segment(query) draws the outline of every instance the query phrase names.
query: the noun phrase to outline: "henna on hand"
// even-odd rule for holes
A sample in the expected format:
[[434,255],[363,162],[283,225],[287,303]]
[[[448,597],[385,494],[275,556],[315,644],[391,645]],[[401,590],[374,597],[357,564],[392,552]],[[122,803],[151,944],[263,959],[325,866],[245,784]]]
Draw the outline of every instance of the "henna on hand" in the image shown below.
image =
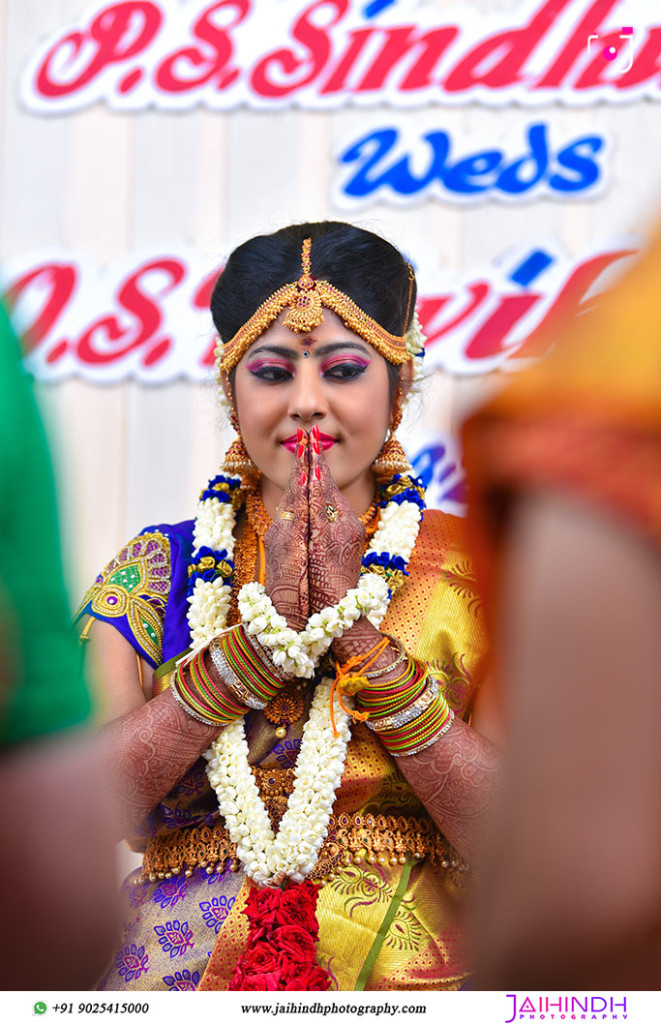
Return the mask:
[[297,455],[292,468],[287,489],[278,507],[275,520],[264,537],[265,555],[265,589],[278,612],[285,617],[290,627],[298,631],[303,629],[309,617],[308,546],[309,533],[308,516],[308,500],[309,472],[307,439],[303,431],[299,430]]
[[220,733],[218,726],[209,726],[191,717],[179,706],[169,689],[141,707],[106,725],[100,734],[113,784],[114,810],[120,835],[124,836],[149,813],[164,796],[168,793]]
[[499,788],[501,757],[495,746],[460,719],[455,719],[447,733],[437,742],[416,754],[399,758],[397,763],[403,774],[421,800],[440,829],[461,855],[474,864],[483,846],[485,830],[493,803]]
[[[353,657],[365,655],[375,647],[384,636],[364,615],[357,620],[341,636],[333,640],[332,647],[338,661],[344,662]],[[380,668],[392,661],[392,652],[386,647],[374,663],[373,668]],[[384,674],[383,679],[388,680],[388,674]],[[395,676],[401,672],[401,667],[397,673],[391,673]]]
[[365,542],[365,528],[346,499],[339,490],[332,477],[319,442],[319,429],[315,426],[310,433],[309,526],[308,568],[310,611],[316,612],[329,605],[334,605],[345,596],[348,591],[356,586],[359,578]]

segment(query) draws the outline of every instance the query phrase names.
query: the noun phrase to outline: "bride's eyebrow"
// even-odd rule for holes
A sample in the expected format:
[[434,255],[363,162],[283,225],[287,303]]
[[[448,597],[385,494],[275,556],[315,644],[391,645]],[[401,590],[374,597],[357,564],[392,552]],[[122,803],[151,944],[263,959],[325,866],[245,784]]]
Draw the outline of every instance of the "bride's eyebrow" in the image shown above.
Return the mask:
[[[309,343],[312,353],[318,357],[323,357],[333,352],[351,350],[358,352],[365,356],[369,354],[369,346],[347,340],[331,342],[319,346],[312,338]],[[297,349],[273,344],[262,344],[249,353],[249,359],[264,354],[273,354],[289,360],[298,360],[301,354]]]
[[313,349],[314,354],[318,356],[325,356],[335,351],[351,349],[365,355],[369,354],[369,348],[358,343],[347,341],[341,341],[326,344]]
[[266,353],[275,354],[287,359],[294,359],[298,358],[298,352],[294,349],[286,347],[273,345],[262,345],[250,352],[248,357],[252,357]]

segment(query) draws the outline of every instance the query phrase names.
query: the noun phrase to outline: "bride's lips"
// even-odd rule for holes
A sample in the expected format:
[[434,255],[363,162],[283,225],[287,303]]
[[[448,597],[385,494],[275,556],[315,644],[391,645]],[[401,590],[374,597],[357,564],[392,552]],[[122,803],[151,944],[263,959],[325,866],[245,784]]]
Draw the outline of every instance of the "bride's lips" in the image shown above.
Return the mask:
[[[319,441],[321,448],[325,451],[334,446],[337,442],[337,438],[321,433],[319,435]],[[294,454],[297,448],[298,441],[296,435],[292,435],[281,442],[281,445]]]
[[337,443],[337,438],[332,437],[324,434],[320,432],[318,436],[320,445],[322,450],[326,451]]

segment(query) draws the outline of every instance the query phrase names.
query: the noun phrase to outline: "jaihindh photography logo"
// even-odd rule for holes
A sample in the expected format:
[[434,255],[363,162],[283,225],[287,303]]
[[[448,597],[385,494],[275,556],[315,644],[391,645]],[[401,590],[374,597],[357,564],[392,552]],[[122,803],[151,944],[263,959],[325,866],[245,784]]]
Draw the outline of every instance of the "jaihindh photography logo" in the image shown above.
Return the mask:
[[626,996],[614,996],[583,994],[560,995],[556,993],[549,995],[528,995],[509,993],[505,996],[507,1003],[506,1014],[503,1024],[511,1024],[522,1021],[622,1021],[628,1019],[628,1005]]

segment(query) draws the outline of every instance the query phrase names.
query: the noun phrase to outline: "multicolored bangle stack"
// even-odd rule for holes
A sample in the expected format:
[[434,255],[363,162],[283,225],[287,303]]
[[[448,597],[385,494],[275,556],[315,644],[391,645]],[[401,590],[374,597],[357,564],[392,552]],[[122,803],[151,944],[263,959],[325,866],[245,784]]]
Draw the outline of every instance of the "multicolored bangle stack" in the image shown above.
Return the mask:
[[204,661],[206,649],[203,649],[186,662],[181,662],[177,667],[171,681],[171,689],[174,697],[182,708],[193,718],[208,725],[223,727],[235,721],[248,711],[248,707],[240,705],[230,696],[226,696],[217,686],[209,674]]
[[277,670],[266,653],[248,634],[241,623],[220,634],[212,640],[209,649],[213,663],[227,686],[248,708],[262,710],[282,688],[289,678]]
[[427,666],[407,655],[404,660],[401,673],[394,679],[390,678],[385,681],[368,679],[368,686],[360,691],[358,701],[362,709],[368,711],[371,720],[369,724],[374,728],[374,719],[379,720],[406,709],[418,699],[426,688],[428,672]]
[[[398,716],[393,716],[390,728],[384,728],[381,723],[377,723],[377,731],[385,748],[395,757],[408,756],[415,754],[436,742],[448,731],[454,719],[454,714],[443,696],[436,693],[425,707],[416,713],[416,717],[411,720],[402,722]],[[404,716],[406,712],[399,713]]]
[[[394,679],[377,683],[370,682],[368,687],[360,690],[356,700],[362,709],[369,712],[368,727],[377,733],[385,748],[395,757],[408,756],[417,753],[434,743],[448,731],[455,716],[443,695],[439,693],[437,681],[430,679],[428,666],[407,656],[402,674]],[[392,668],[394,664],[366,675],[382,674]]]
[[[226,726],[253,709],[263,709],[282,688],[287,680],[272,664],[265,652],[253,645],[241,624],[218,635],[210,644],[187,661],[179,664],[171,680],[171,688],[175,698],[183,709],[194,718],[209,725]],[[204,659],[207,653],[230,694],[225,694],[218,688],[207,670]]]

